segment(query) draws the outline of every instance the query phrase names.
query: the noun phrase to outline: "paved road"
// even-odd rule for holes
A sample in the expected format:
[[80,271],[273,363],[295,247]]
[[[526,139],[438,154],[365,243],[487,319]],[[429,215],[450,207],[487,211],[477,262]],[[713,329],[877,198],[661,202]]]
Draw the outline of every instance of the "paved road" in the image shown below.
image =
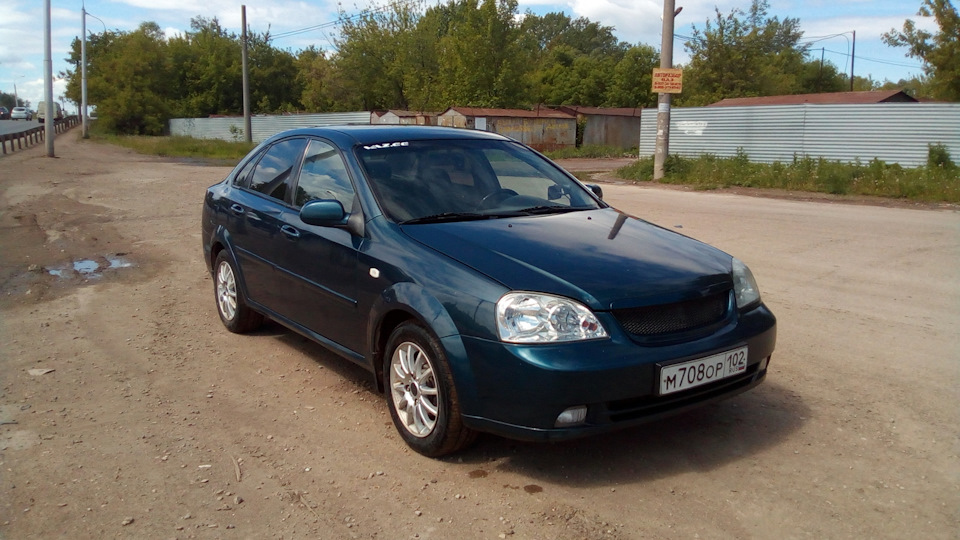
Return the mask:
[[28,121],[20,120],[0,120],[0,135],[2,135],[24,131],[37,126],[41,125],[36,119]]

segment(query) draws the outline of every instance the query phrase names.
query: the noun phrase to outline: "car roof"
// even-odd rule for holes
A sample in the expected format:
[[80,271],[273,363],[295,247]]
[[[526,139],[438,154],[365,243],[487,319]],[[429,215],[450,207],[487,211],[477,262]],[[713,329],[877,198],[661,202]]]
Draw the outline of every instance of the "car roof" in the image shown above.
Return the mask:
[[429,126],[391,125],[344,125],[294,129],[276,134],[265,142],[270,142],[277,139],[293,136],[317,136],[329,139],[342,147],[406,141],[437,140],[511,140],[500,135],[483,131],[453,128]]

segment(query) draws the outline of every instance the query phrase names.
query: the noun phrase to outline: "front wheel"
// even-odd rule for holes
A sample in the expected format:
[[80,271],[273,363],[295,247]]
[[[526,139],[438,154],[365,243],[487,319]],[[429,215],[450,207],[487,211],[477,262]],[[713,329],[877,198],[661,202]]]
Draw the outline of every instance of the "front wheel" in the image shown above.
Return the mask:
[[465,426],[462,421],[459,401],[448,364],[439,341],[423,327],[414,323],[404,323],[396,328],[391,335],[386,346],[384,377],[389,408],[394,425],[406,443],[417,452],[428,457],[440,457],[465,448],[475,440],[476,433]]
[[230,331],[236,333],[243,333],[252,331],[260,327],[263,322],[263,316],[248,307],[237,281],[237,274],[228,253],[224,250],[219,253],[215,262],[214,284],[216,301],[219,315],[224,325]]

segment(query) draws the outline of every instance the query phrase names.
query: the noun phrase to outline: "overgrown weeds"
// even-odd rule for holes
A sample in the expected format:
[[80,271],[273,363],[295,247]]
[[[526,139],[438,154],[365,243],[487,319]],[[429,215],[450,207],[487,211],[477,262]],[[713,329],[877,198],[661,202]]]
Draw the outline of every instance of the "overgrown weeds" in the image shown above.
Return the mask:
[[552,159],[585,158],[604,158],[627,157],[636,157],[636,153],[616,146],[594,145],[586,145],[576,148],[564,148],[542,152],[548,157]]
[[[771,164],[751,163],[746,154],[739,150],[736,156],[725,158],[707,154],[694,159],[671,155],[666,162],[663,183],[689,185],[699,189],[715,189],[725,187],[752,187],[828,193],[842,195],[865,195],[922,201],[960,203],[960,170],[951,158],[947,149],[941,145],[931,145],[926,166],[907,168],[875,159],[865,163],[858,160],[851,163],[844,163],[806,156],[797,156],[789,163],[776,162]],[[653,176],[653,157],[642,159],[615,172],[621,178],[638,181],[650,181]]]
[[243,142],[203,139],[181,136],[160,137],[150,136],[123,136],[104,134],[93,132],[91,137],[101,141],[129,148],[139,153],[167,157],[202,159],[220,162],[231,162],[235,163],[247,154],[255,145]]

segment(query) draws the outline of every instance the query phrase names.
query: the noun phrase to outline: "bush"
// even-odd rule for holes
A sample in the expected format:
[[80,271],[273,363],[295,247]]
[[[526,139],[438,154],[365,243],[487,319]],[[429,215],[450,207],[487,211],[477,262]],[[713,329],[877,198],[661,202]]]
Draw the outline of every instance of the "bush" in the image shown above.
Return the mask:
[[930,144],[928,150],[928,155],[927,166],[930,168],[940,168],[950,170],[954,170],[958,167],[952,160],[948,149],[942,144]]
[[[772,164],[751,163],[745,153],[740,149],[734,157],[723,158],[708,154],[693,159],[671,154],[665,164],[665,177],[663,183],[689,185],[697,189],[711,189],[736,186],[819,192],[841,195],[855,194],[928,201],[960,203],[960,181],[957,176],[957,168],[946,149],[939,145],[932,145],[927,166],[909,169],[875,159],[865,164],[858,160],[851,163],[844,163],[806,156],[795,156],[790,163],[776,162]],[[652,181],[654,164],[652,157],[646,157],[616,171],[620,178],[638,181]]]

